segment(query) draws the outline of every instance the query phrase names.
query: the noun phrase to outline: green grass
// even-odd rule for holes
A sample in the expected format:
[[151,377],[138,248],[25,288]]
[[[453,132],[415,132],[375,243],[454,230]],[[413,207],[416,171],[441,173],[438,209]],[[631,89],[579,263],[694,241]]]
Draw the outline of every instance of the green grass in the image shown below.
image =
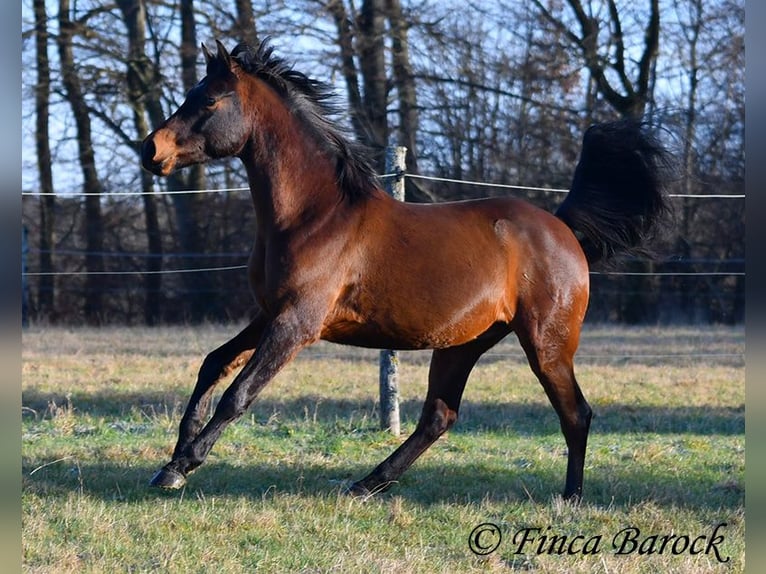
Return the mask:
[[[595,412],[586,465],[585,500],[579,505],[564,503],[558,495],[563,486],[567,452],[555,415],[512,338],[480,361],[468,384],[458,425],[416,462],[391,491],[364,502],[342,495],[344,483],[364,476],[413,430],[425,391],[428,353],[403,353],[401,372],[403,436],[398,439],[377,429],[377,352],[321,344],[304,352],[275,379],[244,418],[228,428],[207,461],[180,492],[167,493],[146,488],[149,477],[168,459],[176,437],[176,427],[203,355],[234,333],[236,329],[210,326],[196,329],[92,329],[32,328],[23,335],[23,408],[22,453],[23,565],[26,572],[487,572],[517,570],[545,572],[742,572],[745,564],[744,461],[744,329],[586,329],[578,358],[578,379]],[[616,555],[611,539],[626,527],[639,528],[647,551],[653,535],[708,536],[722,522],[719,554],[730,561],[719,564],[714,553],[672,555],[670,542],[663,553]],[[549,553],[539,537],[517,554],[520,528],[541,527],[540,534],[601,539],[597,555]],[[503,539],[495,552],[483,557],[471,553],[468,542],[472,528],[486,521],[499,525]]]

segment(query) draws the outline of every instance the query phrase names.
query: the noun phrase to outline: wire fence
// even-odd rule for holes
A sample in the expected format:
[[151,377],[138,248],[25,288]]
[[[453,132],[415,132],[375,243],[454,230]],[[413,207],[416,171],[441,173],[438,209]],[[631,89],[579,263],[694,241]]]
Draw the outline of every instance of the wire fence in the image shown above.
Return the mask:
[[[570,191],[565,188],[539,187],[531,186],[467,180],[407,173],[389,173],[378,176],[381,180],[392,177],[400,177],[466,185],[472,185],[491,188],[514,189],[512,190],[560,193],[565,194]],[[113,192],[86,192],[68,193],[64,197],[96,196],[107,197],[139,197],[145,195],[176,195],[213,194],[248,191],[250,187],[242,186],[243,187],[213,188],[197,190],[165,190],[143,191]],[[719,199],[744,199],[746,194],[668,194],[672,198]],[[53,196],[62,197],[58,192],[22,192],[21,196]]]
[[[629,361],[670,363],[680,361],[711,361],[736,364],[744,363],[745,358],[743,345],[734,344],[720,349],[720,352],[691,352],[669,353],[642,353],[631,349],[618,353],[586,352],[579,355],[587,362],[614,362]],[[64,270],[47,272],[27,271],[25,258],[22,270],[22,281],[26,284],[27,277],[62,276],[135,276],[219,273],[245,270],[248,265],[218,265],[189,268],[128,270],[110,271]],[[147,261],[167,258],[200,260],[205,258],[220,259],[247,258],[250,253],[182,253],[92,252],[69,249],[50,252],[64,256],[84,257],[96,255],[108,258],[134,258]],[[590,271],[591,275],[604,276],[603,282],[614,276],[639,277],[745,277],[745,271]],[[565,194],[567,189],[486,182],[401,173],[381,175],[381,180],[397,176],[462,185],[467,185],[523,191]],[[249,191],[249,187],[230,187],[225,188],[194,190],[161,190],[157,191],[89,193],[70,194],[70,197],[94,195],[127,198],[148,195],[213,194],[237,193]],[[686,199],[721,199],[744,200],[745,194],[670,194],[671,198]],[[495,350],[486,354],[489,359],[493,357],[523,361],[524,357],[519,351],[509,352]],[[707,260],[703,263],[718,265],[744,265],[744,259],[731,260]],[[702,263],[701,261],[675,261],[674,264],[690,265]],[[24,192],[22,196],[58,195],[45,193]],[[32,254],[41,254],[42,250],[26,250],[22,257]],[[22,316],[28,325],[27,310],[23,309]],[[630,297],[632,293],[626,292],[619,295]],[[22,303],[25,309],[28,305],[26,298]],[[105,286],[101,286],[98,291],[105,292]],[[381,389],[381,405],[384,394]],[[334,353],[331,358],[338,358]]]
[[[198,263],[206,259],[219,264],[191,268],[88,271],[84,270],[61,270],[49,272],[28,271],[25,264],[22,269],[22,280],[26,282],[27,277],[63,276],[80,277],[92,275],[115,276],[179,275],[235,272],[247,269],[247,264],[220,265],[228,261],[247,260],[249,253],[239,250],[217,253],[149,253],[137,251],[93,251],[71,249],[48,249],[49,254],[77,260],[89,256],[96,255],[103,258],[134,259],[137,267],[144,261],[193,259]],[[736,279],[745,277],[744,266],[745,258],[727,259],[697,259],[670,261],[673,270],[681,266],[697,267],[714,266],[719,269],[706,271],[695,270],[651,271],[591,271],[591,275],[602,276],[602,282],[609,282],[611,277],[636,277],[681,278],[720,278],[723,282],[728,277]],[[718,362],[744,362],[744,347],[740,345],[726,346],[717,352],[707,349],[703,352],[654,353],[628,352],[615,353],[586,352],[578,355],[587,362],[644,361],[675,362],[681,360],[710,360]],[[133,192],[110,192],[98,194],[79,193],[66,195],[23,192],[22,197],[50,195],[71,199],[80,196],[94,195],[123,198],[138,197],[145,195],[168,196],[184,194],[219,194],[249,192],[249,187],[228,187],[222,188],[195,190],[164,190]],[[568,193],[567,189],[485,182],[402,173],[382,174],[381,180],[402,175],[406,178],[521,191],[563,194]],[[728,200],[744,200],[746,194],[670,194],[670,197],[685,200],[723,199]],[[629,298],[635,294],[629,285],[618,284],[618,294],[609,291],[610,283],[603,283],[598,291],[602,297]],[[117,285],[101,285],[99,292],[127,291],[140,291],[146,295],[152,290],[146,286],[134,286],[124,283]],[[486,357],[525,360],[520,352],[505,352],[494,349]],[[718,288],[710,291],[719,299],[741,296]],[[237,285],[227,285],[227,293],[239,292],[243,294],[250,291],[236,280]],[[173,289],[176,296],[187,296],[191,291],[182,284],[174,284]],[[193,293],[218,293],[218,286],[197,288]],[[26,249],[26,256],[42,255],[44,249]],[[78,293],[88,292],[88,288],[81,286],[73,289]],[[683,294],[678,293],[678,303],[682,304]],[[56,289],[66,291],[66,285],[59,285]],[[683,289],[685,284],[681,284],[670,288]]]
[[[99,275],[147,275],[152,274],[156,275],[190,273],[216,272],[248,269],[246,264],[236,266],[227,266],[181,269],[146,270],[128,271],[68,271],[46,272],[23,272],[24,276],[76,276]],[[712,272],[626,272],[622,271],[608,272],[591,271],[590,275],[617,276],[643,276],[670,277],[699,276],[716,277],[737,276],[744,277],[746,272],[730,272],[726,271],[720,272],[716,271]],[[729,262],[722,259],[722,263]]]
[[[51,272],[23,271],[23,276],[56,276],[119,275],[156,275],[217,272],[240,270],[246,269],[248,265],[236,265],[156,270],[109,271],[55,271]],[[382,179],[400,176],[407,178],[458,184],[526,191],[560,193],[568,193],[569,189],[496,183],[413,174],[406,173],[389,173],[378,176]],[[239,187],[217,188],[194,190],[168,190],[90,193],[86,192],[72,193],[63,197],[95,196],[138,197],[145,195],[214,194],[249,191],[249,187]],[[612,271],[606,272],[590,271],[591,275],[620,276],[698,276],[705,277],[746,276],[744,271],[687,271],[644,272]],[[99,253],[82,251],[78,253],[83,256],[94,255],[113,257],[181,257],[200,258],[217,256],[226,257],[234,257],[241,254],[166,254],[134,253],[130,254],[110,252]],[[669,194],[670,198],[701,199],[744,199],[746,194]],[[54,192],[22,192],[22,196],[62,196]],[[716,264],[730,264],[734,260],[715,260]],[[74,255],[70,250],[65,254]],[[684,260],[674,261],[683,264]]]

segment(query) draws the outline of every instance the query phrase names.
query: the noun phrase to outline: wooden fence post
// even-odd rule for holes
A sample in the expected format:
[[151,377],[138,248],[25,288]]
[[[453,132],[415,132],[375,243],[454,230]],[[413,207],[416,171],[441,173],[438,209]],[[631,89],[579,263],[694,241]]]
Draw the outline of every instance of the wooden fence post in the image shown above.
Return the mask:
[[[380,355],[380,373],[379,380],[381,428],[396,436],[400,434],[399,392],[398,373],[399,359],[396,350],[381,350]],[[406,147],[396,146],[398,147],[388,147],[386,153],[386,174],[396,174],[386,179],[386,191],[400,202],[405,200],[404,174],[406,166],[405,161]]]

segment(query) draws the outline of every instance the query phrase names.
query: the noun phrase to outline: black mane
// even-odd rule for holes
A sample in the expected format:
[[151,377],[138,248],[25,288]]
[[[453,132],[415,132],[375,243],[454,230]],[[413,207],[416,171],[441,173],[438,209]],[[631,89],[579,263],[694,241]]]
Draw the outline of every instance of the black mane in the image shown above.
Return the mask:
[[336,162],[336,173],[338,184],[343,195],[351,200],[368,196],[380,186],[369,150],[361,144],[349,138],[346,132],[330,117],[342,111],[334,104],[335,94],[331,86],[295,70],[285,60],[274,55],[274,50],[266,39],[256,48],[244,43],[238,45],[231,51],[231,56],[242,69],[266,82],[279,93],[294,112],[305,121],[310,133],[314,134],[318,141]]

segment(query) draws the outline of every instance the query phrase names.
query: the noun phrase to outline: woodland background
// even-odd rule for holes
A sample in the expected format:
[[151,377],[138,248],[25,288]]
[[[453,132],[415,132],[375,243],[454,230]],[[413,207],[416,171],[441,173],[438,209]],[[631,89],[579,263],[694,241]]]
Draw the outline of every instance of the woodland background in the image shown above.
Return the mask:
[[[243,171],[235,160],[187,170],[161,181],[139,168],[139,142],[181,103],[185,93],[205,74],[199,43],[221,40],[227,48],[271,36],[276,52],[305,73],[335,86],[343,113],[337,119],[382,157],[386,145],[406,145],[408,173],[471,181],[567,189],[577,161],[583,132],[593,122],[627,116],[648,117],[656,124],[679,161],[672,192],[697,196],[744,194],[745,85],[744,76],[744,0],[510,0],[453,2],[448,0],[22,0],[23,225],[27,231],[27,317],[36,323],[145,324],[239,320],[251,311],[252,302],[243,269],[180,273],[176,271],[244,266],[254,234],[254,217]],[[745,199],[741,197],[677,197],[675,227],[659,261],[623,260],[615,271],[643,275],[594,275],[588,320],[633,323],[741,323],[744,318]],[[407,179],[407,201],[441,201],[510,193],[552,210],[564,197],[557,193]],[[191,194],[170,191],[231,190]]]

